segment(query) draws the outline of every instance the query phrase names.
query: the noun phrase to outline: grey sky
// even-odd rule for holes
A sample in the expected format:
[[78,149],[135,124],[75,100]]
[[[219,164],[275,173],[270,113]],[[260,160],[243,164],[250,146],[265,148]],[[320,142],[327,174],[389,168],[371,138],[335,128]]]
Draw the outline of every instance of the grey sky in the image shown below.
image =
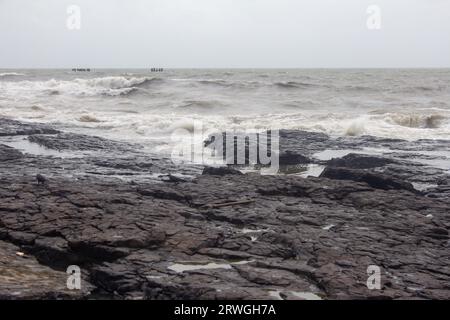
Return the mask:
[[[450,0],[201,0],[0,0],[0,68],[57,67],[131,67],[298,67],[450,67]],[[66,29],[67,16],[66,9],[71,3],[81,7],[81,29],[75,31]],[[374,3],[382,9],[381,30],[368,30],[366,8]]]

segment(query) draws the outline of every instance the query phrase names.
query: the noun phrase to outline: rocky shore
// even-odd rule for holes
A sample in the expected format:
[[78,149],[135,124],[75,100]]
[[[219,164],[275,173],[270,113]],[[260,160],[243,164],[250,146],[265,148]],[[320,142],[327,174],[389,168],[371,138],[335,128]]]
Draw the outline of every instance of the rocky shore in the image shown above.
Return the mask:
[[[59,131],[46,125],[25,123],[0,118],[0,299],[89,299],[102,298],[125,299],[450,299],[450,293],[450,185],[448,159],[444,155],[450,153],[450,141],[425,140],[412,142],[368,137],[331,138],[323,134],[299,131],[281,131],[280,144],[287,175],[264,176],[254,173],[241,174],[234,168],[211,169],[196,165],[175,166],[169,159],[147,154],[138,146],[95,137]],[[68,290],[66,268],[76,264],[82,269],[82,290]],[[366,284],[370,264],[381,268],[381,289],[369,290]],[[36,179],[37,173],[46,178],[41,184]]]

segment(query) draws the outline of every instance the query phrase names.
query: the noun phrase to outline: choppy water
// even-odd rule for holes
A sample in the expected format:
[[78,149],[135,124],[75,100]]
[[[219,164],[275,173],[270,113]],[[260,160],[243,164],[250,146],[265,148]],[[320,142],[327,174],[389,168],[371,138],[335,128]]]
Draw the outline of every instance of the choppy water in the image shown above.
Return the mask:
[[222,70],[167,70],[162,73],[152,73],[147,70],[93,70],[87,73],[64,70],[0,70],[0,116],[6,116],[22,120],[43,122],[74,131],[118,139],[143,142],[156,150],[165,150],[170,133],[178,128],[191,129],[193,120],[200,120],[207,130],[283,128],[326,132],[332,135],[367,135],[415,140],[423,138],[450,139],[450,69],[418,70]]

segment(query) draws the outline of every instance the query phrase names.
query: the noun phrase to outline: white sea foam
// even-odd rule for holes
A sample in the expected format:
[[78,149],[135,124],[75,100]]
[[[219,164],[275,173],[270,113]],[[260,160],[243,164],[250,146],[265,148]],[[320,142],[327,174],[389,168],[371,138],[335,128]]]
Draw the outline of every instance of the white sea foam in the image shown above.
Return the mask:
[[83,115],[79,118],[80,123],[81,122],[90,122],[97,123],[102,121],[100,120],[96,117],[96,116],[88,114],[85,114]]
[[4,73],[0,73],[0,78],[7,77],[11,77],[24,76],[26,75],[22,73],[12,72],[6,72]]
[[[0,115],[27,120],[59,124],[81,132],[85,130],[104,137],[152,143],[156,150],[167,148],[173,131],[193,132],[195,120],[201,122],[205,131],[258,129],[297,129],[327,133],[334,136],[353,136],[366,135],[413,140],[426,138],[433,139],[450,139],[450,87],[447,83],[450,72],[438,71],[421,72],[413,71],[375,71],[371,77],[365,76],[369,72],[309,71],[226,71],[220,70],[214,71],[178,70],[160,74],[155,78],[144,72],[103,71],[83,74],[52,71],[45,73],[37,71],[20,77],[8,76],[0,78]],[[428,90],[419,90],[420,86],[426,86]]]
[[28,81],[30,80],[11,82],[4,82],[0,83],[0,90],[10,96],[14,96],[24,94],[31,97],[38,95],[62,95],[85,96],[114,96],[125,95],[138,89],[138,86],[150,81],[153,78],[143,77],[133,77],[129,78],[125,77],[109,76],[111,77],[105,77],[89,79],[84,79],[78,78],[71,80],[60,80],[52,79],[44,81]]

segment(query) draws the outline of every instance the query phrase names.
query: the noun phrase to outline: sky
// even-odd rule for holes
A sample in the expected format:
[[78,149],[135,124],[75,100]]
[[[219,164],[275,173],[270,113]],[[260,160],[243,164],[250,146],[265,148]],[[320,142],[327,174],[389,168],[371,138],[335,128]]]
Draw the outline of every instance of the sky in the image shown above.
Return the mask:
[[[450,0],[127,0],[0,0],[0,68],[68,68],[79,67],[102,68],[145,68],[154,67],[177,68],[369,68],[450,67]],[[70,29],[67,25],[68,19],[75,17],[66,11],[70,5],[76,5],[80,10],[80,29]],[[368,29],[368,20],[379,24],[380,29]],[[366,11],[373,5],[377,6],[380,14]]]

